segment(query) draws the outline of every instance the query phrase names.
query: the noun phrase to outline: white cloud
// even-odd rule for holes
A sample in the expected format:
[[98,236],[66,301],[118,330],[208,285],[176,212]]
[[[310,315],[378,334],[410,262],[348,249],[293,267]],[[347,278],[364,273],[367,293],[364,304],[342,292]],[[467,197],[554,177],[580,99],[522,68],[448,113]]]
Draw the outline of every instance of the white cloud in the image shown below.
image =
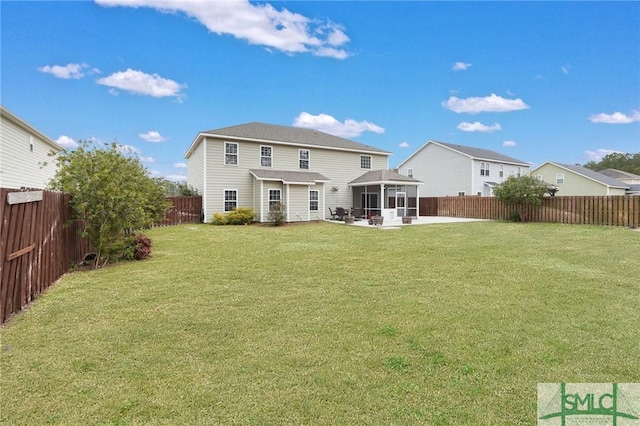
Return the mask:
[[119,89],[134,94],[146,95],[158,98],[163,97],[174,97],[181,101],[185,96],[180,91],[187,86],[168,79],[163,78],[156,74],[147,74],[137,70],[127,69],[127,70],[114,73],[109,76],[98,79],[96,83],[110,87],[110,93],[113,93],[113,89]]
[[462,62],[455,62],[452,68],[452,70],[456,71],[467,70],[473,64]]
[[79,145],[76,141],[72,139],[72,138],[65,135],[62,135],[54,141],[64,148],[70,149],[74,149],[78,147]]
[[600,161],[606,156],[613,153],[620,152],[618,151],[606,149],[599,149],[595,151],[588,151],[588,150],[584,152],[585,156],[587,157],[589,161],[593,161],[598,162]]
[[612,114],[607,114],[603,113],[592,115],[588,118],[591,122],[595,123],[616,124],[629,124],[640,120],[640,111],[634,110],[631,115],[628,116],[620,112],[615,112]]
[[181,168],[187,168],[187,164],[185,163],[176,163],[172,165],[174,166],[172,167]]
[[569,74],[571,70],[571,66],[569,65],[563,65],[565,66],[561,66],[561,70],[563,73],[563,74],[567,75]]
[[403,142],[398,145],[401,148],[409,148],[410,146],[407,142]]
[[155,163],[155,159],[152,157],[141,157],[139,158],[142,163],[149,164]]
[[38,68],[38,70],[44,73],[48,73],[53,75],[58,78],[65,79],[79,79],[83,77],[87,74],[95,74],[100,72],[97,68],[90,69],[89,65],[84,63],[80,64],[76,63],[70,63],[64,66],[56,65],[50,66],[48,65]]
[[317,130],[337,136],[347,138],[356,137],[366,131],[377,133],[383,133],[385,129],[372,123],[365,121],[358,121],[351,119],[347,119],[343,122],[340,122],[333,117],[326,114],[312,115],[306,112],[302,112],[295,119],[293,125],[295,127],[308,128]]
[[514,147],[518,144],[514,141],[510,140],[507,140],[502,143],[503,148],[504,147]]
[[269,49],[275,49],[289,54],[300,53],[309,53],[316,56],[323,56],[344,59],[350,55],[339,47],[350,41],[342,26],[332,22],[309,18],[285,9],[278,10],[268,3],[260,4],[251,3],[247,0],[228,1],[158,0],[95,0],[102,6],[149,7],[164,12],[174,13],[179,12],[196,19],[210,31],[218,35],[227,34],[251,44],[264,46]]
[[507,112],[531,108],[520,99],[506,99],[500,96],[493,94],[484,98],[477,97],[473,97],[462,99],[452,96],[446,101],[442,101],[442,106],[457,113],[467,113],[474,114],[484,112]]
[[167,138],[162,136],[159,132],[155,131],[147,131],[149,132],[137,134],[139,137],[145,141],[154,143],[163,142],[167,140]]
[[488,126],[483,124],[479,122],[471,123],[466,122],[462,122],[456,127],[460,130],[467,132],[478,132],[489,133],[494,131],[501,130],[500,124],[496,123]]
[[169,174],[171,175],[167,175],[164,177],[168,180],[176,182],[186,182],[187,180],[187,176],[176,174]]

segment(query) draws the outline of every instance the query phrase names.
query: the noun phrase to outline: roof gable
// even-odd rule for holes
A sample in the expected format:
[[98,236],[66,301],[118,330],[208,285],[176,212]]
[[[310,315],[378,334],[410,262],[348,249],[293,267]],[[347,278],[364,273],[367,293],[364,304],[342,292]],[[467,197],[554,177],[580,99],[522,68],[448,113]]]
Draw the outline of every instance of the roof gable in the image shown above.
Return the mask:
[[328,134],[317,130],[277,125],[255,122],[206,131],[200,133],[187,152],[185,156],[188,158],[195,147],[203,136],[224,136],[252,141],[267,143],[281,143],[323,148],[374,153],[390,156],[391,152],[347,139]]
[[467,146],[430,140],[417,150],[397,166],[400,167],[413,157],[430,145],[437,145],[449,150],[454,151],[460,154],[475,160],[481,160],[520,165],[526,167],[530,167],[529,163],[508,156],[491,150]]
[[534,174],[536,170],[540,169],[548,164],[567,170],[608,187],[621,188],[629,188],[629,186],[615,179],[610,177],[578,165],[574,165],[548,161],[533,170],[530,174]]
[[367,172],[350,182],[348,183],[351,185],[381,183],[393,183],[416,184],[423,184],[419,180],[402,175],[394,171],[388,170],[373,170]]

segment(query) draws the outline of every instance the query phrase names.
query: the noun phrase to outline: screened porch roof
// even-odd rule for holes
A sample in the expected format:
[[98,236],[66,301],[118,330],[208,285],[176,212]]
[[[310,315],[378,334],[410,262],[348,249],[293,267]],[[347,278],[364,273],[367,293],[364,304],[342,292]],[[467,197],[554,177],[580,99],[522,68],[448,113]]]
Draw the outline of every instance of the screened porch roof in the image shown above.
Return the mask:
[[316,183],[329,182],[330,180],[322,174],[315,172],[289,171],[283,171],[267,169],[252,169],[248,171],[258,180],[277,181],[286,184],[315,185]]
[[373,170],[365,173],[348,184],[351,186],[357,186],[378,185],[382,184],[387,185],[420,185],[424,183],[416,179],[405,176],[390,170]]

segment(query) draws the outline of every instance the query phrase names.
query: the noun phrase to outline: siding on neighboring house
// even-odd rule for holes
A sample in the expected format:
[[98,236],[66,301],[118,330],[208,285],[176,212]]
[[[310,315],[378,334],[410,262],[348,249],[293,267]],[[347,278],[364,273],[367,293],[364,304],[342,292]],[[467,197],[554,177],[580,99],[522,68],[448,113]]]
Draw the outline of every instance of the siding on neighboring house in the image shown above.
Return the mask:
[[[547,162],[530,171],[532,175],[540,177],[544,182],[557,186],[559,190],[557,196],[587,196],[610,195],[624,195],[629,186],[612,178],[579,166],[560,163]],[[559,174],[562,178],[562,182],[558,182]]]
[[48,156],[52,152],[58,153],[63,150],[61,146],[3,107],[0,107],[1,114],[0,133],[0,187],[18,189],[23,187],[44,189],[55,173],[56,169],[55,157]]
[[[479,195],[488,196],[492,195],[492,186],[501,183],[511,175],[524,174],[528,173],[528,164],[507,156],[488,150],[433,141],[429,141],[406,159],[398,167],[398,172],[407,176],[409,169],[413,169],[413,177],[425,183],[420,189],[421,196],[429,197],[465,195]],[[484,170],[489,170],[488,176],[480,173],[484,163]]]

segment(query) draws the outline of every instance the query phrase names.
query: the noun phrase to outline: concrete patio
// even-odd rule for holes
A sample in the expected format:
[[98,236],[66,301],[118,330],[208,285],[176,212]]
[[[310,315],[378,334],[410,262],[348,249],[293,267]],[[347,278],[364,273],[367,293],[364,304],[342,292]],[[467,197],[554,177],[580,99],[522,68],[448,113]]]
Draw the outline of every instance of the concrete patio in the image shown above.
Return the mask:
[[[423,225],[445,223],[471,222],[480,221],[490,221],[490,219],[459,218],[455,217],[426,216],[421,216],[413,219],[411,224],[403,224],[401,218],[389,220],[385,218],[382,225],[370,225],[367,219],[356,220],[351,226],[359,226],[373,228],[395,228],[403,226]],[[344,224],[344,221],[338,221],[332,220],[329,222]]]

